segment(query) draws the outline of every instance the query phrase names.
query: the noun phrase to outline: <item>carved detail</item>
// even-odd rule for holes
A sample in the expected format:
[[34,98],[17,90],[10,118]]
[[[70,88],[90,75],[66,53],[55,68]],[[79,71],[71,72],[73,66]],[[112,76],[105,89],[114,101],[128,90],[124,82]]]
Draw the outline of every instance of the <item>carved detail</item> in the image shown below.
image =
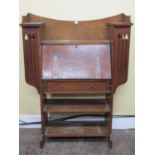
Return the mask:
[[24,40],[28,40],[29,39],[28,34],[25,34],[24,36]]

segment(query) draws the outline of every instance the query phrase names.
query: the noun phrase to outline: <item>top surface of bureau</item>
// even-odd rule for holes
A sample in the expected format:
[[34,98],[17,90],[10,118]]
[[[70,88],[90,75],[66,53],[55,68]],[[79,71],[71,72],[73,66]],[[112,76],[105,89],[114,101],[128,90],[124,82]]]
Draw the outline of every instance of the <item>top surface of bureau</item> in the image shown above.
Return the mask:
[[85,79],[111,79],[111,63],[110,48],[110,44],[95,44],[91,45],[85,44],[87,45],[81,44],[67,44],[59,45],[55,44],[55,45],[48,44],[44,44],[43,46],[42,44],[42,79],[45,80],[51,80],[60,79],[64,80],[69,79],[76,79],[80,80]]

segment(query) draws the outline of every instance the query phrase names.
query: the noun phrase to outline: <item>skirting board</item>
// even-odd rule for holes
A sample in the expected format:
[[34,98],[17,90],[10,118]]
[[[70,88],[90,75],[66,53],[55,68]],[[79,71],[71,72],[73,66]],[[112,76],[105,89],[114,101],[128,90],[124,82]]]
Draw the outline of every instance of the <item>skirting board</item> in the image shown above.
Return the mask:
[[[113,116],[112,129],[134,129],[135,127],[135,117],[129,117],[117,116]],[[39,122],[41,119],[40,115],[20,115],[19,118],[20,121],[23,121],[28,123],[31,122]],[[35,125],[31,124],[33,125],[21,125],[18,127],[23,128],[39,128],[41,127],[40,124]],[[103,120],[98,118],[87,117],[86,119],[85,117],[85,121],[90,120],[94,120],[92,121],[99,120]],[[78,121],[79,119],[78,118],[74,119],[74,120]]]

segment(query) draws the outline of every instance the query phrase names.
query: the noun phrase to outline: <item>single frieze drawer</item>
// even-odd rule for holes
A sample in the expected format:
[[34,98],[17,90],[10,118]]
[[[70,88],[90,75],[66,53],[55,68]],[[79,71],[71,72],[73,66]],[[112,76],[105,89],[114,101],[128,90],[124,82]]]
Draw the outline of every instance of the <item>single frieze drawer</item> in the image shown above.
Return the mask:
[[109,87],[108,83],[103,81],[104,82],[92,81],[94,82],[82,81],[83,82],[67,81],[64,82],[60,81],[54,81],[56,82],[48,81],[50,82],[46,82],[46,85],[45,92],[52,93],[68,93],[85,92],[91,93],[100,92],[106,92],[110,91],[110,87]]

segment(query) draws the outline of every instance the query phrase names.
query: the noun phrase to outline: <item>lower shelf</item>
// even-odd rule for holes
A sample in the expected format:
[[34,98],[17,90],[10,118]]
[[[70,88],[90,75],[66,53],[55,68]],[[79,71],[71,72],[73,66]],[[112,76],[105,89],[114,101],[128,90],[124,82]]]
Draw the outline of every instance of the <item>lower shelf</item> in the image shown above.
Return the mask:
[[77,125],[71,126],[67,126],[63,125],[65,126],[58,126],[46,127],[45,131],[45,135],[48,137],[54,137],[52,138],[59,137],[99,137],[108,136],[109,134],[109,132],[108,127],[103,126],[99,125],[91,125],[87,126],[81,125],[82,126]]
[[56,99],[54,100],[46,100],[46,104],[44,106],[44,112],[53,113],[53,114],[60,113],[92,113],[101,113],[110,112],[110,106],[107,101],[99,99],[99,100],[80,99],[76,100],[70,99],[60,100]]

